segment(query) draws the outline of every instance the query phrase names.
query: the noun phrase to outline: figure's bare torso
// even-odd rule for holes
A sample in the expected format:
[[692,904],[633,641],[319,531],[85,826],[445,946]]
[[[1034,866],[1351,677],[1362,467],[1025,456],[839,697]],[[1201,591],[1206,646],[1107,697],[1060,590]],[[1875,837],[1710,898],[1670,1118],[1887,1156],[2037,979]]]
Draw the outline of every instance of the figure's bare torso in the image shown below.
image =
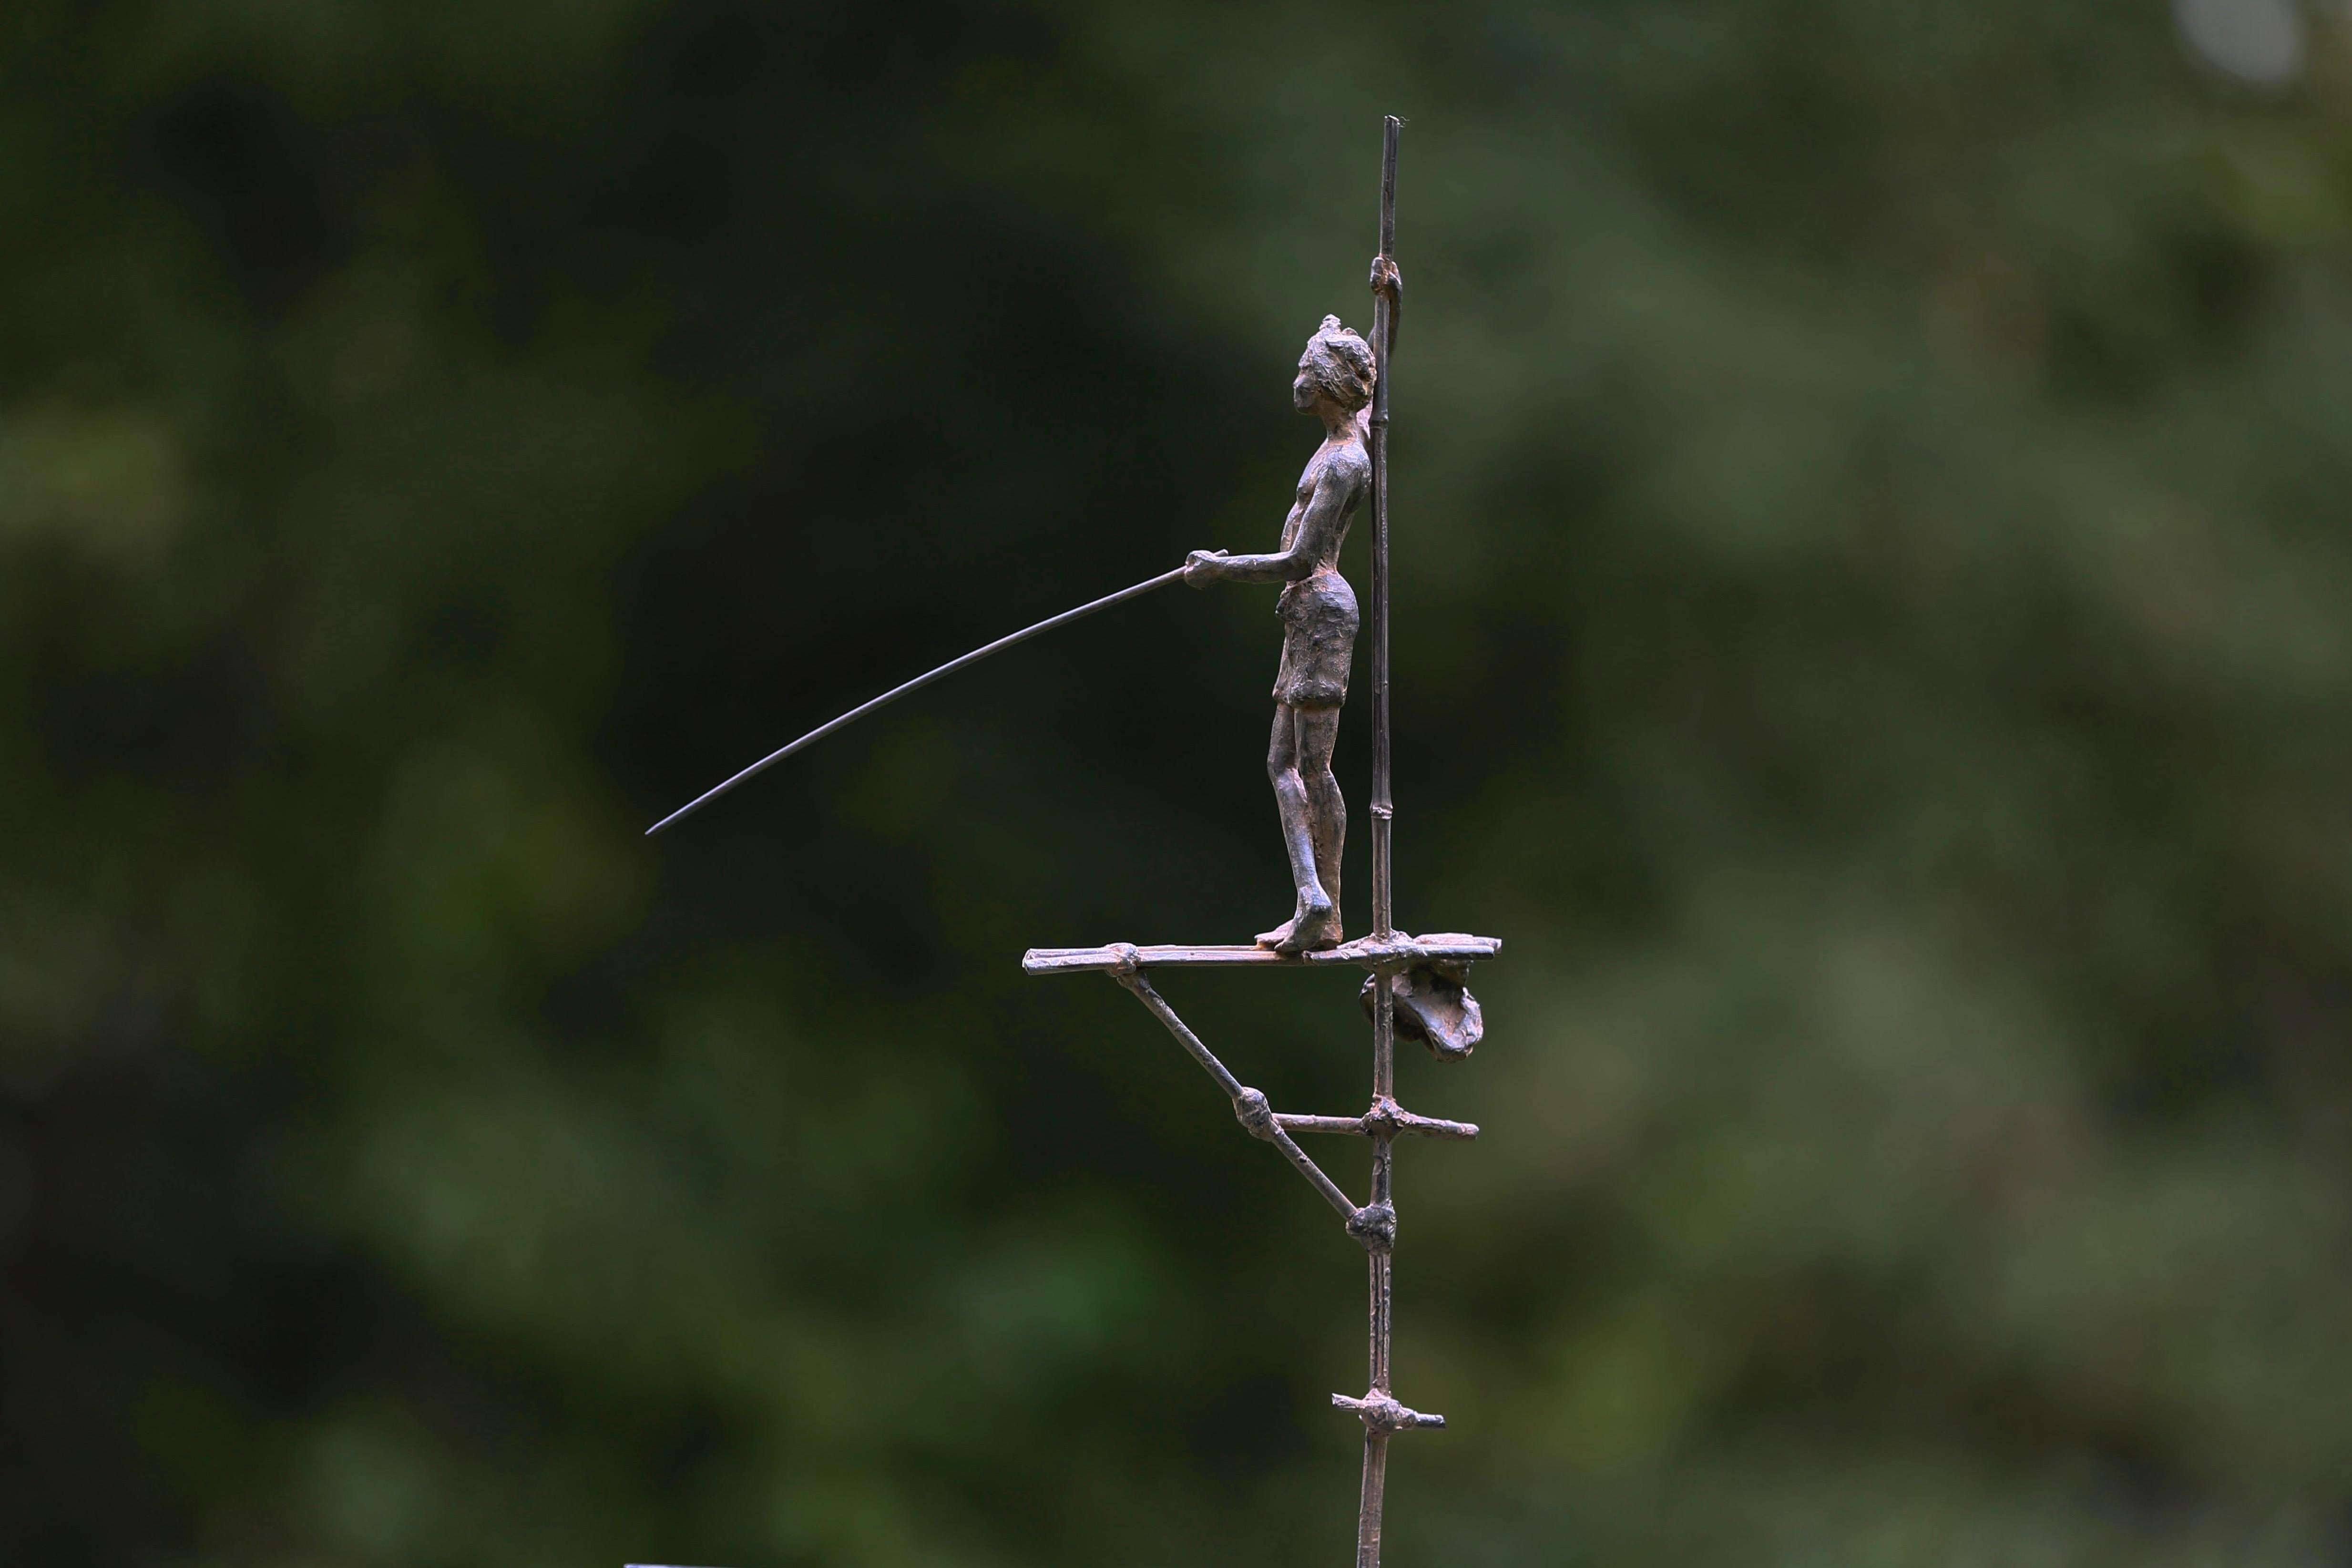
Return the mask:
[[1329,488],[1324,507],[1338,516],[1337,525],[1328,529],[1312,568],[1316,573],[1335,572],[1347,529],[1359,500],[1369,487],[1370,463],[1360,436],[1352,432],[1348,437],[1327,438],[1302,470],[1292,506],[1283,526],[1279,550],[1286,553],[1296,548],[1301,528],[1320,490]]
[[1302,471],[1294,505],[1285,523],[1282,551],[1274,559],[1285,562],[1286,584],[1276,608],[1286,627],[1282,656],[1273,692],[1276,702],[1294,708],[1337,708],[1345,699],[1360,615],[1354,595],[1336,567],[1352,510],[1369,485],[1370,459],[1353,426],[1327,437]]

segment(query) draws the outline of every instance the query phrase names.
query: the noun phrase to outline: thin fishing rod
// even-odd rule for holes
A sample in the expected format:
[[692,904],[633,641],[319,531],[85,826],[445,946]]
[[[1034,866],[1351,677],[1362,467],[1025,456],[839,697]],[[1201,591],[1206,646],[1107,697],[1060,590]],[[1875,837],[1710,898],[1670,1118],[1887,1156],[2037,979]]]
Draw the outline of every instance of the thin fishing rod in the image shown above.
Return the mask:
[[1037,635],[1182,579],[1185,568],[1181,567],[1051,617],[971,651],[908,681],[843,714],[766,756],[653,825],[646,833],[652,836],[809,744],[946,675]]

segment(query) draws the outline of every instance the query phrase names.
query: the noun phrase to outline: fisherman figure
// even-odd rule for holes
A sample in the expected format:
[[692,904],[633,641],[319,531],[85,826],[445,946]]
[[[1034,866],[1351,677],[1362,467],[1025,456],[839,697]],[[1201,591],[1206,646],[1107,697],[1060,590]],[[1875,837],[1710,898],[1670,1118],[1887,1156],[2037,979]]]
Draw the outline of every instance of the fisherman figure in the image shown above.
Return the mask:
[[1301,354],[1291,394],[1297,409],[1320,416],[1327,435],[1303,472],[1276,553],[1233,556],[1211,550],[1192,552],[1182,576],[1194,588],[1223,581],[1285,584],[1276,608],[1285,628],[1267,765],[1297,899],[1293,918],[1255,940],[1285,954],[1331,948],[1343,938],[1339,890],[1346,820],[1344,801],[1330,766],[1360,619],[1356,598],[1336,567],[1349,521],[1371,482],[1367,427],[1376,374],[1373,352],[1361,337],[1328,315]]

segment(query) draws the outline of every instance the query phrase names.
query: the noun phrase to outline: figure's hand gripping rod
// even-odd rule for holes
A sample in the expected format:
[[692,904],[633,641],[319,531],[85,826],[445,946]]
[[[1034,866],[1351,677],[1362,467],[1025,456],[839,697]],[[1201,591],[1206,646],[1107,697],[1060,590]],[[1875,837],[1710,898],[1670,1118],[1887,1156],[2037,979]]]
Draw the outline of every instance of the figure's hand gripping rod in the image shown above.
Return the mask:
[[1181,580],[1186,568],[1181,567],[1051,617],[971,651],[887,691],[812,731],[748,767],[647,828],[646,836],[654,835],[784,758],[866,715],[952,672],[1027,639],[1103,609]]

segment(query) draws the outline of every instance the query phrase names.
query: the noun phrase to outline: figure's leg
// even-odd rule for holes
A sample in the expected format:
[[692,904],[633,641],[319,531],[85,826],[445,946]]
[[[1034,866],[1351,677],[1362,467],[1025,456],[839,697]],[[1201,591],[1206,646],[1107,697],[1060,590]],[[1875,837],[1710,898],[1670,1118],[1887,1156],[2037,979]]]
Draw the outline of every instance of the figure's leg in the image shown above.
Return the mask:
[[1331,911],[1331,900],[1318,879],[1315,834],[1310,820],[1307,786],[1301,776],[1297,711],[1288,704],[1277,704],[1269,747],[1267,772],[1274,789],[1286,848],[1298,900],[1292,919],[1274,931],[1259,934],[1258,943],[1286,952],[1302,952],[1302,936],[1306,945],[1331,945],[1317,940]]
[[1305,787],[1307,809],[1318,879],[1331,905],[1328,936],[1334,944],[1341,938],[1340,870],[1346,827],[1345,804],[1331,767],[1341,710],[1338,706],[1299,708],[1296,712],[1297,767]]

